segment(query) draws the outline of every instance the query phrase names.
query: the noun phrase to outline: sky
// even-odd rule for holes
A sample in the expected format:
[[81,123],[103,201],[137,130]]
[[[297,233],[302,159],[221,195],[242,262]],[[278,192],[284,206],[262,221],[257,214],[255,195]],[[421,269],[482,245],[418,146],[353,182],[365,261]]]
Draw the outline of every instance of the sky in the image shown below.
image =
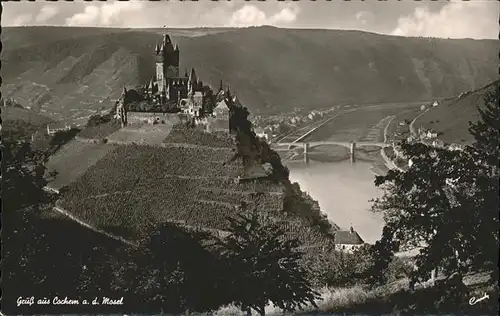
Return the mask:
[[267,25],[285,28],[352,29],[392,35],[451,38],[498,39],[499,33],[499,2],[495,0],[446,0],[434,1],[390,0],[386,1],[368,0],[362,1],[322,0],[280,1],[276,0],[258,1],[230,0],[212,1],[208,0],[190,1],[173,0],[154,2],[140,0],[124,1],[79,1],[73,2],[53,1],[19,2],[4,2],[1,22],[2,26],[23,26],[46,25],[69,26],[140,28],[151,27],[183,28],[200,27],[241,27]]

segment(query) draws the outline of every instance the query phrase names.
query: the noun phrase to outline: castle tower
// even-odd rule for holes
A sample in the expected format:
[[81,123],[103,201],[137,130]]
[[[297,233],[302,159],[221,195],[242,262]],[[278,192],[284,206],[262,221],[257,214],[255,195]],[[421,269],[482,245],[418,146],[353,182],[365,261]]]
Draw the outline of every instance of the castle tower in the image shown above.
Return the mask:
[[156,58],[156,75],[155,80],[158,84],[158,88],[160,92],[164,91],[167,85],[167,79],[172,78],[179,78],[179,50],[178,46],[174,47],[171,40],[169,35],[165,34],[163,37],[163,41],[161,45],[157,44],[155,48]]
[[163,59],[165,72],[167,78],[179,78],[179,49],[176,44],[175,50],[169,35],[165,34],[163,38],[162,48],[164,57]]
[[188,94],[193,94],[197,88],[197,84],[198,82],[194,67],[192,68],[188,81]]
[[162,88],[165,84],[166,79],[165,77],[164,60],[165,58],[163,48],[157,45],[156,46],[156,75],[154,79],[154,81],[158,83],[158,87],[162,92]]

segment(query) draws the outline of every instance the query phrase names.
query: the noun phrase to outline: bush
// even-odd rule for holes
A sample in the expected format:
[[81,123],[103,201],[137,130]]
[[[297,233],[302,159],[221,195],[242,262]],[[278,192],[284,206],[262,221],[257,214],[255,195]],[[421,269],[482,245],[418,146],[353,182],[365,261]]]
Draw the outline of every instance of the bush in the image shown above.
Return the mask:
[[385,275],[387,282],[392,282],[404,278],[409,277],[411,272],[413,271],[413,266],[409,259],[407,258],[394,257],[388,266],[387,270],[385,271]]
[[343,287],[350,286],[366,282],[365,273],[372,264],[371,256],[368,254],[369,246],[365,246],[351,253],[346,253],[329,248],[325,249],[310,260],[309,264],[310,268],[309,272],[315,286],[320,287]]
[[103,115],[95,114],[90,117],[86,124],[86,127],[97,126],[101,124],[108,123],[111,121],[111,114],[107,114]]

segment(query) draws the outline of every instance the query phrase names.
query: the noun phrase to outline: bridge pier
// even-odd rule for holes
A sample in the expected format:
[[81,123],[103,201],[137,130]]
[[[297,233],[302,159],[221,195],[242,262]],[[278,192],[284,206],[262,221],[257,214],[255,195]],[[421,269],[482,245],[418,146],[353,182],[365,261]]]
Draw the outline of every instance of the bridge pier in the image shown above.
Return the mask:
[[355,142],[351,142],[350,145],[350,161],[351,163],[355,163],[355,152],[356,144]]
[[304,161],[307,165],[309,162],[308,152],[309,150],[309,143],[305,142],[307,143],[304,143],[303,147],[304,151]]

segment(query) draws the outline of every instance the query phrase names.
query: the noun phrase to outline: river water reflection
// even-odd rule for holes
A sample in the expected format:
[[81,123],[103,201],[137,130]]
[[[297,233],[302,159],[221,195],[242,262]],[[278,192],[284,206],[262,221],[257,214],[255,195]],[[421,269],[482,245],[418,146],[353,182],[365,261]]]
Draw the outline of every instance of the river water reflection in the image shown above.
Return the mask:
[[314,162],[308,165],[294,162],[287,163],[290,173],[290,181],[299,183],[302,190],[309,193],[313,198],[319,202],[321,209],[329,218],[343,229],[348,229],[351,224],[365,241],[372,244],[381,237],[382,230],[384,223],[381,215],[372,213],[370,209],[371,204],[369,200],[382,195],[382,191],[374,186],[375,175],[371,170],[371,164],[364,162],[357,162],[353,164],[345,161],[334,163],[326,163]]

